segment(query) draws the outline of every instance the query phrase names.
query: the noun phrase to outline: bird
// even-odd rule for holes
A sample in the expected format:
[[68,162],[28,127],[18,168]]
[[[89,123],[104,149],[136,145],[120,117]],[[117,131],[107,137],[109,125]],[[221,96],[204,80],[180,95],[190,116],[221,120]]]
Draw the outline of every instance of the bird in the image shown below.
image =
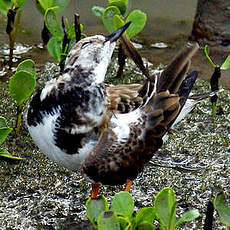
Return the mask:
[[136,84],[111,86],[104,83],[107,69],[117,41],[129,26],[129,22],[106,37],[99,35],[84,38],[77,42],[67,56],[63,72],[59,76],[48,81],[43,88],[39,90],[31,100],[26,117],[26,124],[31,137],[40,150],[51,160],[64,167],[74,172],[79,171],[93,183],[91,197],[96,199],[100,184],[111,185],[117,185],[126,184],[126,190],[129,191],[132,182],[143,169],[145,164],[150,160],[155,152],[162,146],[164,137],[177,118],[189,96],[192,87],[197,77],[196,70],[187,75],[190,60],[199,48],[197,43],[181,51],[164,70],[160,77],[156,76],[146,80],[144,85]]

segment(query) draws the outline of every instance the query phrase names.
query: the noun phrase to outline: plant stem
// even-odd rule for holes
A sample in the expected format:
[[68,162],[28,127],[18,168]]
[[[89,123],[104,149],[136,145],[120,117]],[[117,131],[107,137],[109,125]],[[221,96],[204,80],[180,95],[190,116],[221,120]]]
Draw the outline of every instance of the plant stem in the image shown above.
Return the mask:
[[216,102],[213,102],[212,105],[212,116],[213,118],[216,114]]
[[75,13],[77,14],[74,14],[75,20],[75,29],[76,43],[81,39],[81,35],[80,22],[80,18],[79,14]]
[[22,107],[23,106],[19,105],[17,107],[17,114],[16,127],[15,128],[16,134],[18,134],[20,130],[21,125],[22,113]]
[[46,47],[47,44],[51,36],[51,35],[47,27],[46,26],[45,21],[43,27],[41,34],[41,36],[43,43],[43,48]]
[[210,201],[209,201],[207,206],[206,215],[204,227],[204,230],[210,230],[212,229],[213,221],[214,207],[212,202]]
[[[218,91],[219,89],[219,80],[221,76],[221,71],[219,66],[216,66],[214,70],[214,72],[211,77],[210,82],[211,90],[214,91]],[[216,114],[216,104],[218,97],[219,96],[215,95],[211,97],[212,109],[212,116],[214,117]]]
[[12,58],[13,60],[13,55],[14,45],[18,28],[20,22],[21,14],[22,9],[21,8],[18,8],[14,9],[9,9],[7,16],[8,16],[8,19],[6,31],[9,35],[9,46],[10,50],[9,57],[9,68],[11,69],[13,63]]

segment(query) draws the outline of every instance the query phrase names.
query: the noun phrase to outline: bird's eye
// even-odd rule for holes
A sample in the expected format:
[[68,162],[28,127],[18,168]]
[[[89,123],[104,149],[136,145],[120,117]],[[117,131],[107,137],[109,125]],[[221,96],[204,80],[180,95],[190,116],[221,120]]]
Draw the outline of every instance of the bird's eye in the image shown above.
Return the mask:
[[81,47],[82,48],[84,48],[92,42],[84,42]]

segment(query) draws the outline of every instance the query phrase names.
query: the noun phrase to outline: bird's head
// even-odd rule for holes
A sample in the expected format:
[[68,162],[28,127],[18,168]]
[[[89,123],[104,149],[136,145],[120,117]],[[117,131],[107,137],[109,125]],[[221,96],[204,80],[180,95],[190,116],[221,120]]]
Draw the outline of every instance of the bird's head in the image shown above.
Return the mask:
[[130,24],[130,21],[123,26],[109,35],[105,37],[101,35],[97,35],[85,38],[80,40],[72,49],[68,55],[66,61],[65,65],[65,69],[72,68],[77,68],[85,73],[90,72],[95,76],[95,82],[99,83],[103,82],[107,69],[109,63],[114,49],[117,41]]

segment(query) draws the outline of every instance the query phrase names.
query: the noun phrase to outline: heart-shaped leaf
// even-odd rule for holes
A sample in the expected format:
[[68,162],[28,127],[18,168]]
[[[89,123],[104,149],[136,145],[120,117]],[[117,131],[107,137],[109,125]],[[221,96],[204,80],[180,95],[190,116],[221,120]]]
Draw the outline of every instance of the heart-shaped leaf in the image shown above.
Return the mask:
[[57,16],[56,11],[58,8],[58,7],[47,8],[44,18],[44,19],[46,26],[50,32],[54,37],[59,37],[57,38],[63,39],[64,35],[64,33],[61,25],[58,20]]
[[230,227],[230,206],[226,206],[228,205],[226,204],[224,198],[225,200],[225,196],[223,192],[219,194],[215,197],[213,204],[214,202],[214,206],[216,210],[217,210],[220,217],[220,221],[225,225],[229,227]]
[[49,40],[49,41],[47,45],[47,47],[49,54],[59,62],[61,61],[62,49],[62,42],[59,38],[53,37]]
[[113,6],[117,7],[120,11],[120,13],[124,16],[126,12],[126,5],[124,1],[120,0],[115,0],[117,1],[112,1],[107,5],[109,6]]
[[107,211],[108,211],[108,201],[104,198],[106,197],[102,196],[96,199],[88,199],[88,201],[86,203],[86,209],[87,215],[91,223],[95,226],[96,226],[96,222],[98,217],[102,212]]
[[112,200],[111,205],[111,210],[116,212],[117,213],[121,214],[129,218],[130,217],[132,216],[134,209],[134,201],[130,193],[122,191],[123,192],[116,193]]
[[22,70],[20,71],[18,71],[10,78],[9,83],[9,89],[11,97],[15,100],[16,100],[18,105],[22,105],[24,101],[28,99],[32,93],[34,89],[36,84],[36,80],[34,75],[33,75],[29,72]]
[[1,127],[3,128],[0,128],[0,145],[2,145],[2,144],[5,140],[9,134],[12,130],[12,128],[5,127]]
[[127,34],[129,38],[133,38],[131,37],[135,36],[142,31],[145,25],[147,18],[146,14],[139,10],[133,10],[128,16],[126,20],[126,22],[132,22],[126,31]]
[[139,224],[144,221],[149,223],[152,224],[155,218],[155,211],[154,207],[145,207],[140,209],[139,209],[136,215],[136,223]]
[[102,18],[103,14],[105,10],[105,8],[103,7],[97,6],[93,6],[92,9],[93,14],[98,17],[101,18]]
[[167,229],[171,227],[173,223],[175,223],[176,218],[175,214],[175,210],[176,202],[175,195],[174,191],[170,188],[164,188],[159,192],[155,198],[154,204],[155,208],[156,215],[162,225]]
[[18,72],[22,70],[26,71],[32,74],[33,76],[35,73],[35,68],[34,70],[35,66],[35,62],[31,59],[27,59],[27,60],[22,61],[17,67],[16,71]]
[[58,8],[56,12],[58,13],[56,14],[59,14],[64,11],[64,10],[66,7],[70,2],[70,0],[53,0],[52,8],[53,7],[58,6]]
[[109,6],[111,7],[107,7],[102,16],[102,20],[105,27],[108,32],[111,33],[115,30],[113,22],[114,15],[120,14],[120,12],[118,8],[114,6]]
[[118,217],[111,211],[107,211],[109,212],[104,212],[100,214],[97,221],[98,223],[98,230],[120,230],[120,226]]

